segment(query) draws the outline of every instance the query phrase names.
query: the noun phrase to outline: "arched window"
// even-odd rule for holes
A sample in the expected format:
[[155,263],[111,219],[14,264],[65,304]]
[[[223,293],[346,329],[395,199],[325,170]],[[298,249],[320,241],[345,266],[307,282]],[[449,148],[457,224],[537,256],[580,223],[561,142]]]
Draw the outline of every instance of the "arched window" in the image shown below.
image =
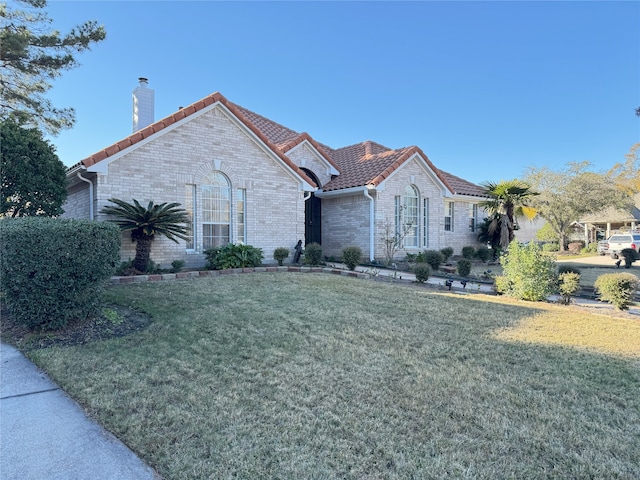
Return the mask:
[[408,185],[405,189],[403,200],[403,226],[406,233],[404,243],[404,247],[418,247],[419,219],[419,194],[417,189],[412,185]]
[[396,196],[396,234],[403,239],[403,246],[408,248],[415,247],[419,247],[419,191],[412,185],[408,185],[405,189],[403,196]]
[[230,242],[231,218],[231,192],[230,183],[226,177],[221,173],[216,171],[206,176],[202,188],[202,222],[203,250],[214,247],[224,246]]

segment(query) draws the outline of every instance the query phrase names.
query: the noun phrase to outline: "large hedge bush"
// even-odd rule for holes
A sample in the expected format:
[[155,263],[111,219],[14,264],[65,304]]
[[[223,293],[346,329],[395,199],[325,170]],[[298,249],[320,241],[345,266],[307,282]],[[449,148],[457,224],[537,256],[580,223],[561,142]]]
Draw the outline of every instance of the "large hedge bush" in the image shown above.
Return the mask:
[[539,246],[532,242],[526,245],[514,241],[509,244],[507,253],[501,259],[505,280],[501,281],[500,288],[505,295],[524,300],[535,301],[542,301],[554,292],[556,284],[556,273],[554,256],[541,250]]
[[86,319],[100,311],[102,299],[102,290],[105,280],[114,274],[119,258],[121,233],[117,226],[106,222],[30,217],[17,219],[4,219],[0,221],[0,267],[1,283],[7,306],[17,322],[32,328],[51,330],[64,328],[70,321]]
[[609,303],[613,304],[616,309],[621,310],[627,310],[632,302],[635,294],[638,288],[639,282],[638,278],[634,274],[623,272],[625,273],[606,274],[600,275],[596,280],[594,284],[595,290],[600,294],[600,299]]
[[247,268],[261,266],[263,255],[262,249],[244,244],[232,244],[230,243],[222,247],[211,248],[204,251],[207,259],[206,268],[210,270],[219,270],[237,268]]

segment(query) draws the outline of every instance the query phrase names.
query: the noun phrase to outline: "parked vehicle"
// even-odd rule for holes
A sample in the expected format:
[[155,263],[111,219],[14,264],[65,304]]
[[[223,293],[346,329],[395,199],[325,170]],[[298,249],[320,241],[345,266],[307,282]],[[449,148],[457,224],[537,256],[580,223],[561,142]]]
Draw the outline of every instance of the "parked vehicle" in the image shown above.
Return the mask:
[[607,241],[608,247],[607,253],[610,254],[611,258],[618,259],[621,251],[626,248],[632,249],[639,253],[640,253],[640,233],[626,233],[624,234],[617,234],[611,235]]
[[600,255],[606,255],[608,252],[608,241],[606,240],[602,240],[598,242],[597,247],[597,253]]

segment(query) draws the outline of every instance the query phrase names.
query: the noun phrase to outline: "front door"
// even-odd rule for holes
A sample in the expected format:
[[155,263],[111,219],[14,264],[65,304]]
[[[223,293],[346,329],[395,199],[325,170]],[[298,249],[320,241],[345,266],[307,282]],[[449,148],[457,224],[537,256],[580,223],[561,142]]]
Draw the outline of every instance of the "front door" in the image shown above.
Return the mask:
[[305,244],[314,243],[321,244],[322,239],[321,234],[321,199],[317,197],[312,193],[310,198],[305,203]]

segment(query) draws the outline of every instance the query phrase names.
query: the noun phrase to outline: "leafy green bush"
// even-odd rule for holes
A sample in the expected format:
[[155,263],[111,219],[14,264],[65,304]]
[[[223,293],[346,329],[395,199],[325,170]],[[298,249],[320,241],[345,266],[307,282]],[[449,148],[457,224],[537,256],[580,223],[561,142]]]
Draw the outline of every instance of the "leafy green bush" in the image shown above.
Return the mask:
[[580,288],[580,274],[575,272],[567,271],[562,273],[558,277],[558,284],[559,292],[562,298],[562,302],[569,305],[571,297],[577,293]]
[[519,299],[533,301],[545,300],[555,289],[556,282],[555,263],[554,258],[548,253],[542,251],[538,245],[532,242],[525,246],[514,240],[509,246],[507,253],[501,257],[501,263],[503,267],[503,274],[507,279],[504,294]]
[[177,273],[181,271],[184,267],[185,265],[185,261],[183,260],[175,260],[171,262],[171,267],[172,265],[171,272],[173,273]]
[[282,266],[284,261],[289,255],[290,251],[288,248],[284,247],[279,247],[274,250],[273,257],[278,263],[278,265]]
[[476,253],[476,248],[472,246],[466,246],[462,248],[462,257],[469,260],[473,259]]
[[423,283],[427,281],[430,275],[431,270],[428,264],[424,263],[418,263],[414,269],[416,279],[419,283]]
[[440,250],[440,252],[443,257],[443,262],[446,262],[452,256],[454,252],[453,248],[449,247],[446,247]]
[[559,244],[557,243],[545,243],[542,248],[543,251],[546,252],[558,252],[559,250]]
[[232,244],[230,243],[222,247],[212,248],[205,250],[205,254],[207,259],[206,268],[210,270],[219,270],[237,268],[255,267],[261,265],[263,257],[263,253],[261,249],[245,244]]
[[638,260],[638,252],[636,252],[636,250],[630,248],[626,248],[622,250],[621,249],[620,256],[624,257],[625,263],[625,268],[631,268],[631,267],[635,260]]
[[305,247],[304,256],[304,263],[311,266],[320,265],[322,262],[322,248],[320,244],[314,242],[309,244]]
[[598,243],[596,242],[591,242],[584,250],[583,248],[583,253],[596,253],[597,251]]
[[352,247],[347,247],[343,249],[342,253],[343,261],[349,270],[353,271],[360,262],[362,257],[362,251],[359,247],[355,246],[350,246]]
[[625,273],[606,274],[600,275],[596,280],[594,284],[595,290],[600,294],[600,299],[609,303],[613,304],[616,309],[621,310],[627,310],[632,302],[636,291],[637,292],[639,280],[634,274],[623,272]]
[[121,234],[117,226],[106,222],[35,217],[0,220],[0,278],[7,305],[16,321],[30,328],[39,328],[51,330],[64,328],[71,321],[84,320],[97,313],[101,307],[103,282],[113,275],[119,260]]
[[463,276],[467,276],[470,274],[472,265],[470,260],[464,258],[457,261],[457,271],[459,275]]
[[444,262],[444,257],[441,252],[434,250],[425,250],[422,254],[422,261],[430,266],[433,271],[437,271],[442,263]]
[[558,267],[558,274],[559,276],[565,273],[574,273],[580,275],[581,273],[580,269],[577,267],[571,265],[565,264],[560,264]]
[[492,259],[492,251],[488,248],[484,246],[481,246],[476,249],[475,256],[480,260],[484,262],[487,262],[491,257]]

